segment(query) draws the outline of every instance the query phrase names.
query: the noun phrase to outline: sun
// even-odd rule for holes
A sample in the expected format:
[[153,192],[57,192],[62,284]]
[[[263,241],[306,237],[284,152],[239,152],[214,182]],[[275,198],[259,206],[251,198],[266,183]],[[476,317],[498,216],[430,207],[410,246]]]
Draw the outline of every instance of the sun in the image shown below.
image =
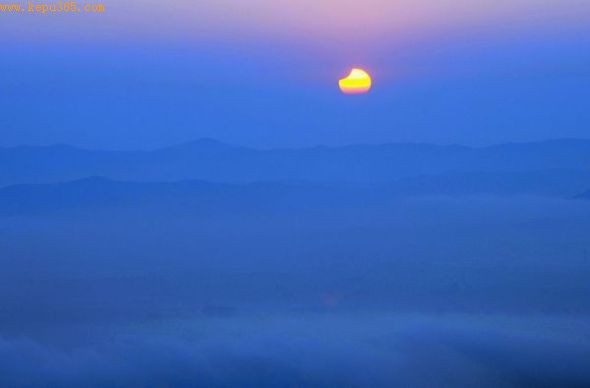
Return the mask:
[[358,68],[353,68],[347,77],[339,80],[339,86],[341,91],[345,94],[362,94],[366,93],[370,91],[372,86],[372,79],[368,72],[362,69]]

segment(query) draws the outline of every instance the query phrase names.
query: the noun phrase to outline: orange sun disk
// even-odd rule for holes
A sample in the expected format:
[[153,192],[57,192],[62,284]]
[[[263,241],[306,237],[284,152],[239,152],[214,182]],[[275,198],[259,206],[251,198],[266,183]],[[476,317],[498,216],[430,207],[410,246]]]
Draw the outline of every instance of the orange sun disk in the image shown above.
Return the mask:
[[339,81],[340,90],[346,94],[360,94],[367,93],[371,89],[372,85],[372,80],[370,75],[365,71],[359,68],[353,68],[348,76],[344,78]]

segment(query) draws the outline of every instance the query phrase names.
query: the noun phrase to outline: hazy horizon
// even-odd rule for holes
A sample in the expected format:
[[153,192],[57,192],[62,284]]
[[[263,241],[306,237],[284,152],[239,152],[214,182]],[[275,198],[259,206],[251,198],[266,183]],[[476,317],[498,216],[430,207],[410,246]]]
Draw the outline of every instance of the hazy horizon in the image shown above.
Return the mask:
[[223,145],[234,147],[247,148],[263,151],[266,150],[309,149],[318,148],[342,148],[360,146],[376,147],[392,145],[426,145],[440,147],[462,147],[478,149],[502,146],[514,144],[538,144],[567,141],[590,141],[590,137],[557,137],[527,141],[517,141],[495,142],[483,144],[445,143],[415,141],[401,142],[392,141],[384,142],[367,142],[336,144],[321,143],[295,146],[260,146],[227,142],[211,137],[199,137],[184,141],[161,145],[153,148],[123,148],[119,147],[105,148],[86,147],[78,144],[56,142],[44,144],[17,144],[0,147],[5,148],[37,147],[41,148],[48,147],[71,147],[89,151],[146,151],[146,152],[159,150],[200,143],[207,143]]

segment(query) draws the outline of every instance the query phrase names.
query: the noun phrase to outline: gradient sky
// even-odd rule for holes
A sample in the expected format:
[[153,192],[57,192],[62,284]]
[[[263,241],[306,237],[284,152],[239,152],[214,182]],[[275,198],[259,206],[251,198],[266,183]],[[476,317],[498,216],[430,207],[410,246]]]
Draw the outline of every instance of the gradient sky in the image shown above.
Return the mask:
[[[560,137],[587,137],[590,120],[590,2],[583,0],[523,0],[503,1],[481,0],[366,0],[361,2],[329,0],[170,1],[105,0],[106,14],[54,15],[0,14],[0,114],[1,145],[65,143],[94,148],[152,148],[206,136],[234,143],[264,147],[411,141],[474,144],[536,140]],[[365,67],[374,75],[374,90],[366,96],[342,96],[336,82],[353,66]]]

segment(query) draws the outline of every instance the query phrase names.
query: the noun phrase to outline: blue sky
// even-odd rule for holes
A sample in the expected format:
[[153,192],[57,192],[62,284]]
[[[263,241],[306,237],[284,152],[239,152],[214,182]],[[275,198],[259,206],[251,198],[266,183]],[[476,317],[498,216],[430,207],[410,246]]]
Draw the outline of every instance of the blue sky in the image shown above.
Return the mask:
[[[590,27],[590,6],[582,1],[522,0],[506,5],[488,1],[434,0],[391,2],[372,0],[362,4],[325,2],[307,2],[254,0],[246,3],[173,1],[164,6],[155,2],[127,2],[106,1],[107,11],[104,15],[1,15],[0,38],[4,53],[0,58],[0,96],[2,137],[0,145],[65,143],[93,148],[152,148],[204,137],[259,147],[414,141],[441,143],[483,144],[565,137],[588,137],[590,86]],[[352,66],[366,67],[375,77],[375,89],[365,96],[342,96],[336,82]]]

